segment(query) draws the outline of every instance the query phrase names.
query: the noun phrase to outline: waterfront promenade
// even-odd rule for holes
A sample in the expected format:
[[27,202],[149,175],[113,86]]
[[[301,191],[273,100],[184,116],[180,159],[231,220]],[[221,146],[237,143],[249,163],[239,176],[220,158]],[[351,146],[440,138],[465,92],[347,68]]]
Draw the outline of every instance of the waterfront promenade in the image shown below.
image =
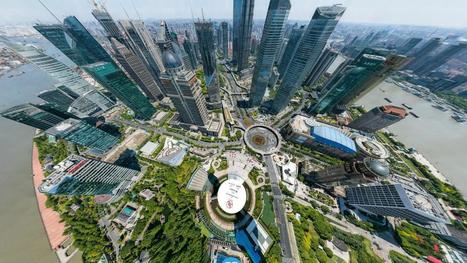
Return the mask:
[[49,241],[50,246],[54,251],[58,249],[60,244],[67,238],[63,234],[65,229],[65,225],[62,221],[61,223],[59,214],[52,209],[46,207],[46,203],[47,197],[45,194],[39,192],[38,188],[44,178],[44,176],[40,162],[39,157],[38,149],[34,143],[32,153],[32,161],[33,181],[33,185],[38,205],[39,213]]

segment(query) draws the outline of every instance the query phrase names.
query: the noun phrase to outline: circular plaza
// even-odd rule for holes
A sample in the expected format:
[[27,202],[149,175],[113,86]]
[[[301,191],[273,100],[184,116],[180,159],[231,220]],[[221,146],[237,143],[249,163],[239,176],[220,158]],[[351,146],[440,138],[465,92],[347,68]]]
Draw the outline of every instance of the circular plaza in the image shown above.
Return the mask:
[[257,153],[264,155],[271,154],[277,152],[280,148],[280,134],[274,129],[268,126],[262,125],[253,125],[246,130],[244,134],[244,140],[247,146],[251,149]]

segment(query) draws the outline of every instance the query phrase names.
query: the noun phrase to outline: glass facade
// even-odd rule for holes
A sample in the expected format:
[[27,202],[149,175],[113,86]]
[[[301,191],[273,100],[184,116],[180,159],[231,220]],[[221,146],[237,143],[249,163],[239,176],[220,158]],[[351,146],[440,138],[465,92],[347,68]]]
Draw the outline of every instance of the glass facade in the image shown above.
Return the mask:
[[248,60],[250,52],[251,36],[253,21],[254,4],[254,0],[234,0],[233,3],[233,51],[232,62],[237,65],[237,71],[242,71],[248,67]]
[[284,74],[286,69],[292,57],[304,31],[305,31],[305,26],[302,26],[298,27],[296,23],[290,33],[289,38],[282,57],[279,64],[278,69],[280,76],[281,79]]
[[74,99],[67,94],[57,89],[53,89],[55,90],[47,90],[40,92],[37,96],[43,100],[49,103],[53,104],[58,108],[64,111],[67,111],[70,105],[73,103]]
[[136,117],[140,119],[146,120],[150,119],[155,112],[156,111],[149,101],[141,92],[137,86],[126,76],[124,72],[119,69],[112,63],[102,62],[84,66],[84,70],[94,77],[102,86],[108,90],[134,112]]
[[261,41],[251,84],[249,105],[253,107],[261,104],[262,100],[271,77],[272,68],[279,48],[281,44],[285,26],[291,5],[289,0],[271,0],[269,6],[263,30]]
[[297,47],[291,60],[285,71],[281,84],[278,89],[276,96],[273,101],[270,109],[272,113],[277,113],[284,109],[288,104],[305,79],[311,68],[315,65],[331,34],[334,30],[341,16],[343,15],[345,8],[338,5],[332,6],[318,7],[315,12]]
[[221,22],[222,40],[222,50],[224,58],[227,60],[229,56],[228,55],[229,36],[229,27],[227,22],[223,21],[224,22]]
[[52,127],[66,119],[67,117],[56,112],[47,109],[47,108],[32,104],[21,104],[8,109],[2,112],[1,115],[6,118],[41,130],[46,130]]

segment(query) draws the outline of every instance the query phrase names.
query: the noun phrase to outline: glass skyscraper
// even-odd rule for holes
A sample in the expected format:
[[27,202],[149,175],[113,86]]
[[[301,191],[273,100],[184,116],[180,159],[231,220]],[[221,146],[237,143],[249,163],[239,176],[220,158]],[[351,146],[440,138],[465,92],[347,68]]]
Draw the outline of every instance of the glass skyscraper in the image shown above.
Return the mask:
[[295,24],[292,29],[289,36],[287,43],[284,49],[284,53],[281,58],[278,68],[279,76],[282,79],[283,76],[287,67],[291,60],[297,46],[305,30],[305,26],[300,26],[300,27],[296,24]]
[[59,111],[54,111],[47,107],[42,107],[41,105],[27,104],[22,104],[13,107],[1,112],[1,116],[8,119],[42,130],[46,130],[56,125],[69,117],[60,113]]
[[198,61],[196,51],[189,32],[186,29],[185,34],[185,38],[183,44],[183,48],[187,54],[189,58],[191,66],[194,69],[196,69],[198,65]]
[[68,109],[73,102],[74,102],[74,98],[73,98],[64,92],[58,89],[53,89],[51,90],[45,90],[39,93],[37,96],[43,100],[49,103],[53,104],[58,108],[63,111],[68,111]]
[[140,119],[146,120],[150,119],[155,112],[156,111],[149,101],[141,92],[135,84],[126,76],[124,72],[117,68],[113,63],[104,62],[100,62],[84,66],[83,69],[96,79],[102,86],[108,90],[134,112],[136,117]]
[[214,35],[213,26],[212,22],[204,21],[195,22],[195,27],[197,35],[201,56],[203,66],[203,70],[206,83],[209,101],[214,103],[220,101],[219,87],[217,81],[217,70],[216,57],[214,43]]
[[319,58],[317,63],[315,65],[310,73],[307,77],[304,83],[304,85],[309,86],[311,86],[315,84],[320,78],[323,74],[330,66],[334,61],[338,55],[338,52],[327,48],[322,53]]
[[234,0],[233,3],[233,51],[232,62],[237,65],[237,71],[240,72],[248,67],[248,60],[250,52],[251,36],[253,21],[254,4],[254,0]]
[[284,32],[284,28],[286,23],[291,5],[289,0],[271,0],[269,6],[263,30],[261,41],[251,84],[249,104],[252,107],[260,105],[271,77],[271,73],[278,50],[282,42],[282,37]]
[[229,56],[228,54],[229,36],[229,27],[227,22],[223,21],[222,23],[221,21],[222,41],[222,50],[224,58],[225,59],[227,60]]
[[321,53],[325,46],[327,41],[345,10],[345,7],[338,5],[330,6],[318,7],[315,12],[307,28],[303,34],[298,45],[295,50],[291,60],[285,71],[282,82],[272,103],[270,110],[273,113],[278,113],[286,107],[298,89],[300,88],[308,73],[318,60]]
[[123,43],[124,41],[124,37],[117,24],[113,19],[106,9],[102,6],[98,6],[95,2],[96,7],[92,10],[92,14],[99,23],[104,29],[106,31],[108,39],[109,38],[114,38]]
[[113,63],[113,60],[105,50],[80,22],[75,16],[70,16],[64,19],[64,23],[59,25],[35,25],[34,28],[40,33],[71,60],[79,66],[95,63],[101,61]]

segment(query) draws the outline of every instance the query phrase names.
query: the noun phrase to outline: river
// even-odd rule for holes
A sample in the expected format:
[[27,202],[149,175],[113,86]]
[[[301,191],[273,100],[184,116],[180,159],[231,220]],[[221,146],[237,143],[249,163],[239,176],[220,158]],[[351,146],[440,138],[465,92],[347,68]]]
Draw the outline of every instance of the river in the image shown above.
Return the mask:
[[389,104],[384,98],[389,98],[393,105],[400,106],[403,102],[413,108],[411,111],[418,115],[419,119],[409,115],[403,120],[389,127],[388,130],[396,135],[398,139],[408,147],[412,147],[427,158],[442,174],[462,192],[464,196],[467,196],[467,174],[465,162],[467,159],[467,123],[459,123],[450,117],[451,111],[443,112],[431,106],[431,103],[403,90],[396,85],[388,82],[384,82],[355,103],[363,105],[368,109],[385,104]]

